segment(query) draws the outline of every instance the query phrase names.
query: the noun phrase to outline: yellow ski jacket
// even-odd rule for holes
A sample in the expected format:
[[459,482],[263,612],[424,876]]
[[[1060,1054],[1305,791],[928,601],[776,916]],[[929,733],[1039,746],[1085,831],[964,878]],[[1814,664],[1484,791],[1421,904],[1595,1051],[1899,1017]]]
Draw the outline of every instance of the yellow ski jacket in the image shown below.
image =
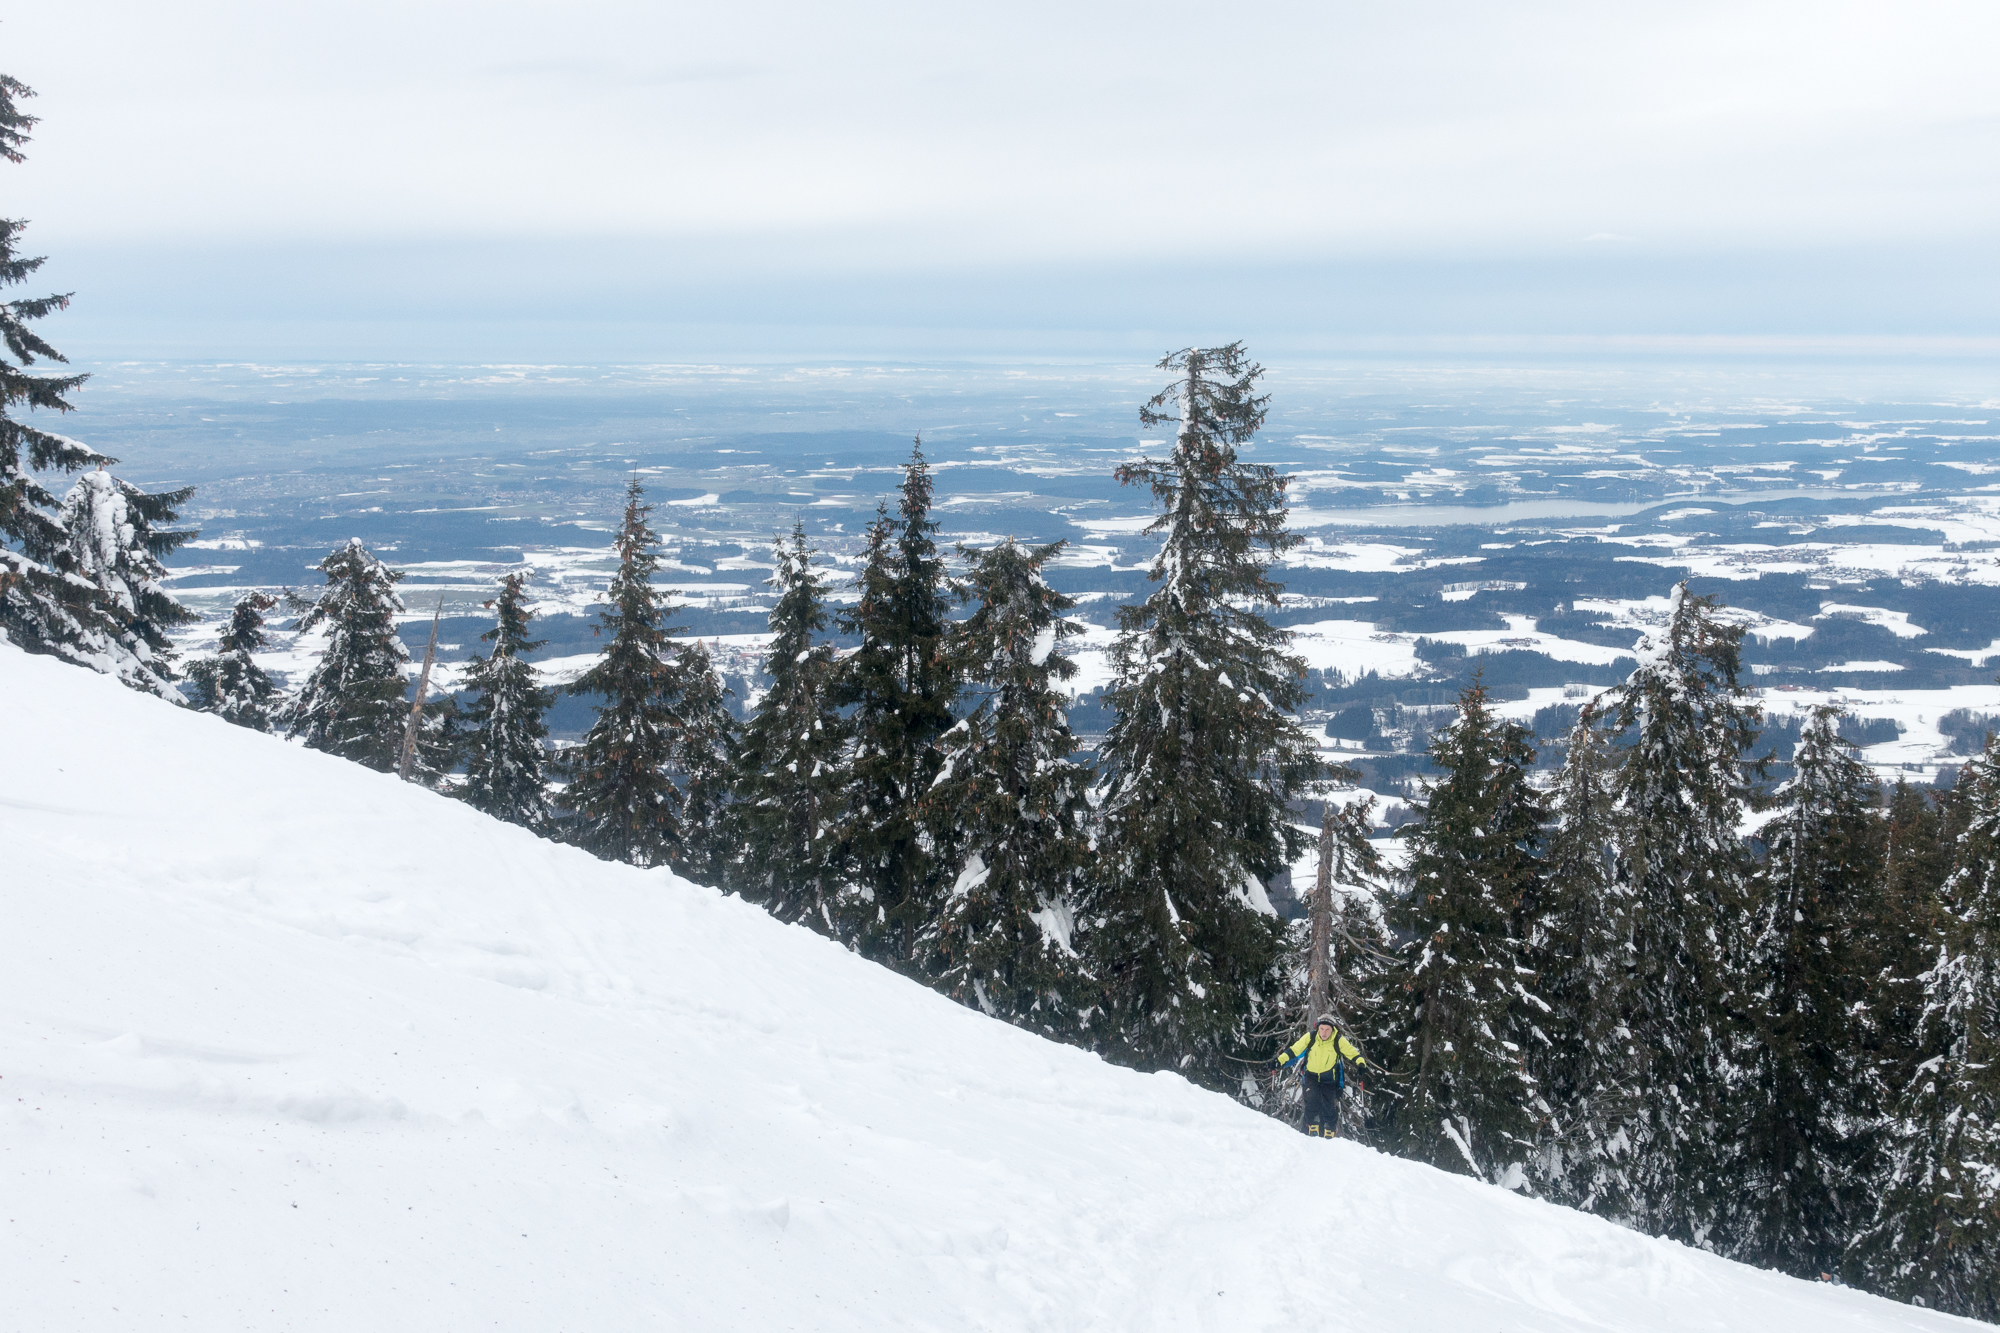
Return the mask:
[[1357,1048],[1336,1029],[1331,1039],[1321,1040],[1316,1035],[1316,1031],[1310,1031],[1288,1047],[1288,1059],[1298,1057],[1302,1052],[1305,1056],[1305,1071],[1310,1074],[1324,1074],[1334,1069],[1337,1057],[1343,1056],[1357,1065],[1368,1065]]

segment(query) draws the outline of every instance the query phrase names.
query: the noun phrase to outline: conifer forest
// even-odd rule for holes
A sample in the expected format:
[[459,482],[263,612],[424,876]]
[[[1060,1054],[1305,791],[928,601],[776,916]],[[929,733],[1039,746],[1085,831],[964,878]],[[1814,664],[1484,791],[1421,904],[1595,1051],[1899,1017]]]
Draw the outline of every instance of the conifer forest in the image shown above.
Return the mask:
[[[1719,595],[1678,580],[1661,619],[1553,737],[1506,716],[1475,654],[1430,729],[1407,820],[1382,837],[1352,769],[1300,718],[1314,681],[1281,617],[1292,477],[1248,454],[1272,407],[1242,343],[1167,354],[1139,418],[1160,447],[1117,465],[1116,481],[1151,509],[1144,585],[1117,606],[1101,733],[1072,730],[1078,599],[1049,578],[1064,541],[951,545],[941,538],[936,473],[920,438],[872,516],[851,572],[827,561],[803,520],[770,535],[768,644],[753,697],[738,697],[662,577],[663,511],[634,472],[608,542],[616,570],[595,612],[592,666],[553,685],[528,660],[541,645],[530,574],[511,572],[491,587],[490,622],[454,690],[434,689],[397,625],[434,614],[399,591],[405,575],[357,537],[327,550],[314,584],[235,599],[214,652],[182,661],[167,633],[194,617],[167,587],[164,559],[197,534],[177,523],[192,490],[145,491],[119,477],[115,459],[24,420],[24,410],[61,415],[83,383],[34,326],[68,299],[48,294],[0,304],[0,631],[8,640],[271,737],[425,785],[547,839],[712,885],[994,1018],[1140,1071],[1166,1071],[1295,1123],[1301,1094],[1278,1057],[1324,1011],[1362,1054],[1346,1071],[1342,1132],[1385,1151],[1765,1267],[2000,1322],[2000,746],[1978,726],[1949,785],[1884,784],[1858,756],[1854,718],[1829,705],[1794,723],[1775,759],[1743,655],[1746,630]],[[311,671],[281,682],[256,658],[277,635],[312,637]],[[29,127],[20,83],[0,79],[0,150],[17,162]],[[0,221],[0,283],[30,283],[42,260],[22,255],[22,223]],[[547,718],[564,699],[589,709],[580,737],[554,741]],[[1299,914],[1278,911],[1272,888],[1297,868]]]

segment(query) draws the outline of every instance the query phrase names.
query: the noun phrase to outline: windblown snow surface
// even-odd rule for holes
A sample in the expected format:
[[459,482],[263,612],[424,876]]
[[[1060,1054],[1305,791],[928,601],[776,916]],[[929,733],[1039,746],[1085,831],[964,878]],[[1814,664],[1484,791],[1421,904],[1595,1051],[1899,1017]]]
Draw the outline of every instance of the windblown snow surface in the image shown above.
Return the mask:
[[715,891],[554,846],[430,793],[124,689],[111,680],[0,645],[0,842],[5,884],[0,993],[0,1329],[82,1333],[139,1328],[404,1330],[1303,1330],[1890,1330],[1973,1324],[1759,1271],[1344,1143],[1314,1141],[1171,1075],[1140,1075],[991,1021]]

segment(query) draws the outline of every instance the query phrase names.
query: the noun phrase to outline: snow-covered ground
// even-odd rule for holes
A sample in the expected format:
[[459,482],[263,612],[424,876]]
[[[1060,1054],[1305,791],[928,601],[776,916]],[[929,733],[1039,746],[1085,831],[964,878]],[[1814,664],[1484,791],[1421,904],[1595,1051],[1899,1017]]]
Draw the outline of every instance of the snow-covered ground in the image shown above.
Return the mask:
[[0,812],[8,927],[0,937],[0,1328],[11,1330],[233,1329],[784,1330],[1562,1330],[1904,1330],[1975,1325],[1750,1269],[1348,1144],[1314,1141],[1171,1075],[1141,1076],[993,1022],[714,891],[549,845],[443,798],[122,689],[111,681],[0,645],[0,694],[15,702],[0,740]]

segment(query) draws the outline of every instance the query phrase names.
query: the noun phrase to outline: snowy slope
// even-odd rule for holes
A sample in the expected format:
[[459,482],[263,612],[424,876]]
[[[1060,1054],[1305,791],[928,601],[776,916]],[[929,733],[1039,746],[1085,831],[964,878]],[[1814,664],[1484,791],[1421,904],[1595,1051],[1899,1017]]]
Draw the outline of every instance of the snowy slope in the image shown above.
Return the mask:
[[869,1329],[1256,1330],[1890,1330],[1974,1325],[1741,1267],[1347,1144],[1312,1141],[1171,1076],[1140,1076],[986,1020],[715,892],[548,845],[433,795],[130,692],[103,678],[0,646],[0,849],[5,911],[0,967],[0,1329],[691,1330]]

